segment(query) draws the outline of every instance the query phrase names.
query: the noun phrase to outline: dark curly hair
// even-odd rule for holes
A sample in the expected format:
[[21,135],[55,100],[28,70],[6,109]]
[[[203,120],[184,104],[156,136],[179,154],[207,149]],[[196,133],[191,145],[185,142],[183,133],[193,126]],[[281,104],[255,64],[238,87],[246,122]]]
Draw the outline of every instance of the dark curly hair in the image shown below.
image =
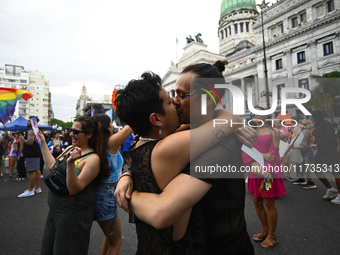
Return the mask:
[[146,72],[142,74],[141,79],[137,80],[131,80],[128,84],[125,89],[119,90],[115,99],[115,104],[117,108],[117,112],[120,119],[127,124],[137,133],[141,136],[146,135],[151,131],[151,124],[149,120],[149,116],[153,113],[157,113],[164,114],[163,104],[163,100],[160,96],[160,91],[162,90],[161,79],[160,77],[152,72]]

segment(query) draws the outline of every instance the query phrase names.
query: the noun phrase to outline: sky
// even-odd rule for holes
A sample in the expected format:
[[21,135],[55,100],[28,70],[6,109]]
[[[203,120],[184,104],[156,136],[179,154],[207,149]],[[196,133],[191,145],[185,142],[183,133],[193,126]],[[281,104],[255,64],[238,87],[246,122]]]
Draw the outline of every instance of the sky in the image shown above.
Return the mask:
[[[209,51],[218,53],[218,25],[222,0],[173,0],[169,1],[145,0],[129,0],[125,1],[109,0],[2,0],[0,12],[0,67],[10,64],[24,66],[25,70],[39,70],[49,83],[52,100],[52,108],[54,112],[55,118],[65,121],[76,114],[76,104],[85,83],[87,94],[94,100],[102,100],[104,95],[111,95],[115,85],[126,85],[129,80],[136,79],[145,71],[152,71],[163,77],[173,61],[175,63],[181,58],[186,42],[186,37],[200,33],[202,39],[208,46]],[[256,1],[261,4],[262,0]]]

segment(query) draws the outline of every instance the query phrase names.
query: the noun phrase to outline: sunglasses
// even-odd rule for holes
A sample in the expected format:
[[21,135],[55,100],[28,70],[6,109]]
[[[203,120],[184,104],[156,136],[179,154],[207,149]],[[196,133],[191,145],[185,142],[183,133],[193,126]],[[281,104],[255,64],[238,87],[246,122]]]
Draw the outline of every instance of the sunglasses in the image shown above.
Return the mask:
[[85,133],[85,131],[82,131],[74,129],[71,129],[69,130],[71,134],[72,131],[74,135],[78,135],[80,133]]

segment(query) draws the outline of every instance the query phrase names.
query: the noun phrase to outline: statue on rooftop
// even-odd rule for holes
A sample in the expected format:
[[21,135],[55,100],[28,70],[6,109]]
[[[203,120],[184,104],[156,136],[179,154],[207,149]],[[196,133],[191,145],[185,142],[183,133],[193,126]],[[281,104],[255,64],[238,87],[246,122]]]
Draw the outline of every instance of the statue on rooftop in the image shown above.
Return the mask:
[[203,40],[199,37],[202,36],[201,33],[199,33],[194,37],[196,38],[196,42],[201,43],[203,43]]
[[189,37],[186,37],[187,43],[188,44],[189,44],[194,41],[194,40],[190,34]]

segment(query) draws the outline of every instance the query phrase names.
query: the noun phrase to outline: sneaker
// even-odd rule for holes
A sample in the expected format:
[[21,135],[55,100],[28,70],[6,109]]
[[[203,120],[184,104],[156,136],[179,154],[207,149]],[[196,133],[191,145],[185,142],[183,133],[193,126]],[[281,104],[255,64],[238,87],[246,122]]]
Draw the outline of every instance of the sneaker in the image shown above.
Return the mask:
[[33,191],[25,190],[22,194],[18,195],[19,198],[23,197],[27,197],[32,196],[36,193],[32,190]]
[[4,181],[11,181],[12,180],[12,176],[11,175],[8,177],[9,178]]
[[284,179],[290,181],[291,182],[295,180],[289,176],[288,177],[284,177]]
[[300,178],[299,179],[291,183],[297,185],[299,184],[302,185],[307,184],[307,183],[304,179]]
[[3,173],[0,173],[0,179],[3,175]]
[[331,203],[335,204],[339,204],[340,206],[340,196],[338,195],[335,199],[331,200]]
[[323,196],[323,199],[327,200],[331,200],[332,199],[336,196],[338,195],[338,191],[336,188],[335,190],[331,190],[326,192],[326,195]]
[[43,177],[45,176],[41,175],[41,179],[45,178]]
[[316,189],[316,184],[313,182],[309,182],[309,180],[306,184],[302,185],[302,188],[305,189]]
[[23,177],[19,177],[14,180],[19,181],[23,181],[27,179]]
[[34,193],[37,194],[42,192],[42,189],[40,188],[36,189],[34,189]]

